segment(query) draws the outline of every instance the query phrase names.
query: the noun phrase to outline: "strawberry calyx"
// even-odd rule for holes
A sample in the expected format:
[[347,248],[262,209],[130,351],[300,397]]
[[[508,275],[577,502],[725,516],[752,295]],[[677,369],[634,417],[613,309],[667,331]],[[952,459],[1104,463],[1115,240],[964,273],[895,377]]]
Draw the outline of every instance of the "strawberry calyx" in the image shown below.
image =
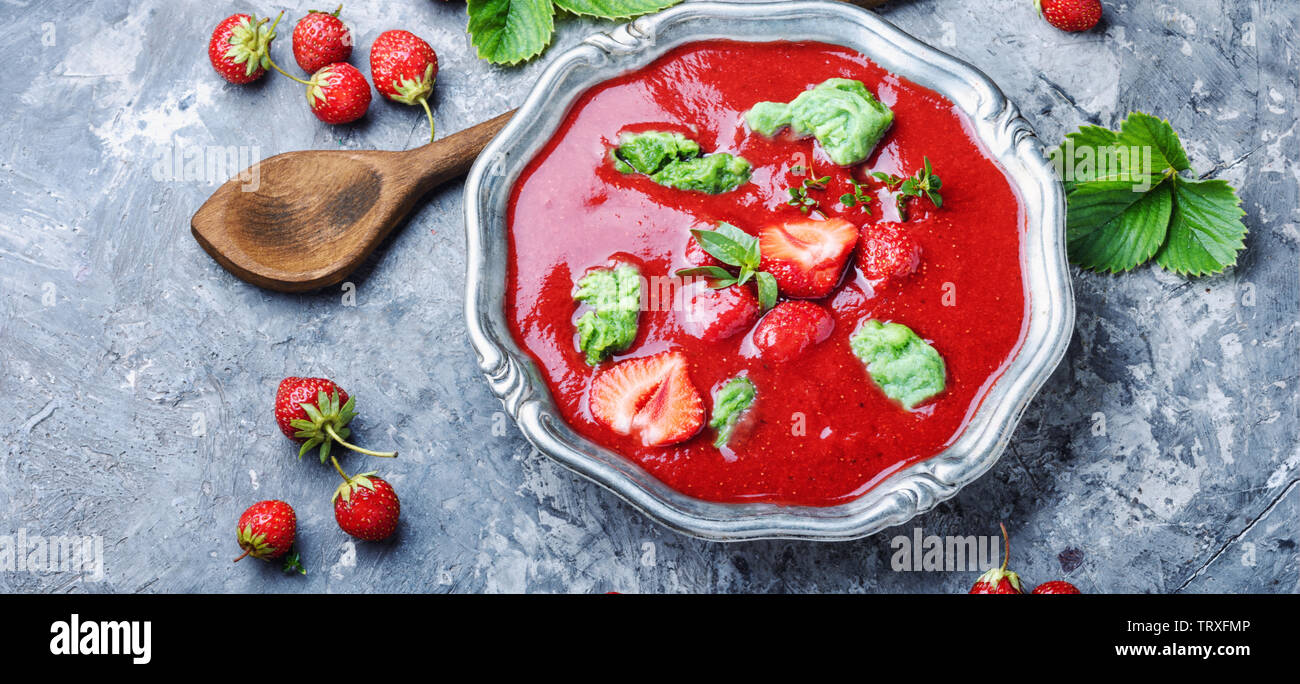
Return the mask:
[[976,586],[985,585],[992,589],[997,589],[1005,580],[1018,593],[1023,593],[1021,580],[1016,572],[1005,570],[1005,559],[1002,567],[990,569],[980,576],[976,583]]
[[389,96],[394,101],[409,105],[420,104],[424,109],[430,125],[430,141],[434,141],[435,133],[434,120],[427,99],[433,88],[435,79],[433,75],[434,65],[431,63],[426,66],[423,76],[418,79],[411,79],[403,78],[399,81],[393,81],[392,86],[397,94]]
[[[370,477],[377,474],[375,470],[349,477],[344,474],[344,482],[337,488],[332,497],[332,502],[337,502],[340,498],[345,502],[349,501],[353,492],[360,488],[364,488],[375,492],[375,486]],[[343,474],[341,470],[339,474]]]
[[431,92],[434,85],[433,71],[434,65],[431,63],[426,66],[423,76],[417,79],[411,79],[403,78],[399,81],[395,80],[391,83],[397,94],[389,97],[395,101],[410,105],[415,104],[427,96]]
[[292,574],[296,573],[302,575],[307,575],[305,567],[301,563],[301,557],[299,551],[292,551],[286,555],[281,570],[286,574]]
[[306,94],[307,100],[311,108],[316,108],[319,101],[322,105],[328,100],[325,90],[327,78],[332,74],[333,64],[322,68],[312,75],[309,81],[303,82],[307,85]]
[[328,395],[323,391],[319,391],[316,403],[303,402],[299,405],[308,416],[308,420],[297,419],[289,422],[291,427],[296,428],[295,437],[306,440],[301,445],[299,454],[300,458],[309,450],[319,446],[321,464],[325,463],[330,456],[331,447],[336,442],[341,446],[357,452],[379,457],[396,457],[398,452],[378,452],[362,448],[345,441],[352,434],[347,426],[356,415],[354,397],[349,397],[347,401],[340,406],[340,398],[337,390]]
[[237,537],[239,545],[245,552],[233,561],[237,562],[248,556],[265,559],[276,553],[278,549],[266,542],[266,533],[255,533],[252,524],[239,529]]
[[325,10],[308,9],[308,14],[312,14],[316,13],[321,14],[326,14],[337,18],[340,16],[341,10],[343,5],[341,4],[332,12]]
[[268,18],[257,19],[256,14],[242,19],[231,31],[229,39],[230,46],[224,55],[236,64],[245,64],[246,76],[251,76],[260,69],[266,69],[272,66],[269,54],[270,43],[275,37],[275,23],[267,26]]
[[974,585],[976,589],[986,587],[992,591],[977,591],[973,589],[971,593],[1007,593],[999,591],[1004,581],[1013,589],[1015,594],[1023,594],[1022,582],[1016,572],[1007,570],[1010,553],[1010,546],[1009,537],[1004,523],[999,523],[1004,542],[1004,552],[1001,567],[992,568],[981,575]]

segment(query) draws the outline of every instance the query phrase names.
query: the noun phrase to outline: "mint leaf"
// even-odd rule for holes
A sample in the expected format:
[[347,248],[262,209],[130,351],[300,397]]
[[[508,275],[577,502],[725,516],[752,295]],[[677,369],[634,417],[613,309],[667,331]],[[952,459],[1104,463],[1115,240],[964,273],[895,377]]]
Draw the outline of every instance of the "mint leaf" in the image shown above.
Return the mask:
[[702,266],[700,267],[695,267],[679,269],[674,274],[680,277],[704,277],[716,280],[735,280],[730,272],[721,267],[715,266]]
[[1069,196],[1066,239],[1070,261],[1084,268],[1115,273],[1130,270],[1150,259],[1164,241],[1172,207],[1172,194],[1168,183],[1163,183],[1146,193],[1134,192],[1132,183],[1125,181],[1095,181],[1079,185]]
[[763,311],[771,310],[776,304],[778,293],[778,286],[774,276],[767,272],[763,271],[758,271],[755,276],[759,303]]
[[515,64],[540,54],[550,42],[554,27],[554,8],[551,0],[467,0],[467,12],[469,17],[467,29],[479,57],[495,64]]
[[613,19],[622,19],[660,10],[678,4],[682,0],[554,0],[555,5],[574,14]]
[[1244,238],[1248,231],[1241,219],[1245,213],[1240,207],[1241,202],[1230,185],[1221,180],[1186,181],[1176,178],[1174,209],[1169,227],[1168,240],[1156,255],[1156,262],[1164,268],[1185,275],[1196,276],[1219,273],[1236,261],[1237,253],[1244,248]]
[[726,264],[735,267],[740,267],[747,264],[750,260],[750,249],[748,245],[741,242],[721,230],[726,224],[720,224],[719,229],[712,231],[696,229],[691,231],[702,248],[713,257]]
[[1146,173],[1153,175],[1163,175],[1171,168],[1175,173],[1190,170],[1190,163],[1177,134],[1168,122],[1141,112],[1132,112],[1121,125],[1121,129],[1116,141],[1117,145],[1127,147],[1152,148],[1151,168],[1142,170]]

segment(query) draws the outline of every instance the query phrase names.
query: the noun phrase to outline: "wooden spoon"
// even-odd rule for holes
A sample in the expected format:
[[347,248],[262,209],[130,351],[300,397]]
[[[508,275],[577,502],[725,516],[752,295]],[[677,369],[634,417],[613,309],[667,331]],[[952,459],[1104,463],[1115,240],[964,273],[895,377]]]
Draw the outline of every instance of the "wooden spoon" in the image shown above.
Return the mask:
[[222,185],[197,211],[191,221],[192,234],[210,256],[237,277],[258,286],[284,292],[302,292],[339,283],[357,267],[411,211],[417,201],[436,186],[465,174],[478,154],[511,117],[513,111],[410,151],[295,151],[274,156]]
[[[192,234],[206,252],[231,273],[252,284],[283,292],[301,292],[337,284],[356,268],[407,217],[417,201],[436,186],[465,174],[479,153],[511,117],[513,111],[410,151],[300,151],[275,155],[222,185],[197,211],[191,221]],[[861,7],[876,7],[886,0],[847,0]]]

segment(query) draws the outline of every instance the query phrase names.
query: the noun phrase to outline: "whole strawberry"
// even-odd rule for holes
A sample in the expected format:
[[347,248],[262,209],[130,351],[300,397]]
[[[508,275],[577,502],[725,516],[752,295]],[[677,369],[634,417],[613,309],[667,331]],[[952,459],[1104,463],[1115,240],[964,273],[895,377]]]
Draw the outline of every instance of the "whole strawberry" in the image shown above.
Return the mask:
[[1039,585],[1030,593],[1035,594],[1082,594],[1073,584],[1063,581],[1050,581]]
[[400,503],[392,486],[372,472],[345,478],[345,482],[336,489],[333,499],[336,520],[342,530],[354,537],[368,541],[378,541],[388,538],[396,530],[400,513]]
[[1019,574],[1006,570],[1010,552],[1010,547],[1005,525],[1000,525],[1005,544],[1005,552],[1001,567],[988,570],[979,578],[970,590],[969,594],[1024,594]]
[[335,442],[354,451],[380,457],[395,457],[397,452],[376,452],[358,447],[345,441],[351,434],[347,425],[355,416],[355,400],[332,381],[324,378],[287,377],[282,380],[277,390],[274,410],[277,424],[283,433],[293,441],[301,443],[299,458],[310,449],[320,446],[320,462],[325,463]]
[[430,141],[434,139],[434,122],[428,102],[437,76],[438,64],[436,53],[426,41],[407,31],[399,30],[390,30],[382,33],[373,42],[370,52],[370,65],[375,86],[378,91],[390,99],[408,105],[419,104],[424,108],[430,127]]
[[240,13],[229,16],[217,25],[210,39],[208,50],[210,61],[217,72],[230,83],[245,84],[260,79],[271,66],[269,54],[270,43],[275,38],[274,23],[268,27],[266,18],[259,19],[254,15]]
[[233,560],[237,562],[248,556],[266,560],[278,558],[286,554],[293,544],[296,532],[296,516],[292,507],[284,501],[276,500],[266,500],[253,504],[241,515],[237,527],[239,545],[245,553]]
[[347,63],[340,62],[328,65],[315,72],[311,79],[307,84],[307,98],[312,111],[320,120],[330,124],[342,124],[354,122],[366,114],[371,100],[371,93],[369,84],[359,70]]
[[348,61],[352,55],[354,41],[350,29],[339,17],[342,8],[341,4],[333,13],[312,10],[296,24],[292,34],[292,46],[295,59],[301,69],[308,73],[314,73],[324,67],[334,63]]
[[1100,0],[1035,0],[1035,5],[1039,12],[1051,25],[1060,30],[1070,32],[1079,32],[1089,30],[1096,26],[1102,15],[1102,6]]

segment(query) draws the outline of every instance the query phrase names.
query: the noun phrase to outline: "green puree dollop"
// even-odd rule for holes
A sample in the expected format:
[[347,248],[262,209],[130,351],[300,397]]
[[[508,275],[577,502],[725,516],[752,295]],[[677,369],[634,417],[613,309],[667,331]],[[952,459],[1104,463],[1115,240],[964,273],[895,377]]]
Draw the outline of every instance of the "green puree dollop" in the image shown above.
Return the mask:
[[876,99],[860,81],[834,77],[802,93],[789,103],[759,102],[744,115],[750,129],[770,138],[787,125],[797,137],[814,136],[833,162],[841,166],[856,164],[866,160],[892,124],[894,115],[891,109]]
[[677,189],[715,194],[731,191],[748,181],[751,173],[751,164],[743,158],[727,153],[716,153],[703,155],[699,144],[678,133],[655,131],[638,133],[625,133],[620,136],[619,143],[611,152],[616,169],[622,173],[640,173],[648,176],[657,184]]
[[612,269],[600,269],[590,272],[580,280],[574,300],[587,304],[590,309],[577,322],[580,349],[586,354],[586,361],[594,366],[614,354],[627,349],[636,337],[640,305],[641,289],[639,271],[631,265],[621,264]]
[[717,431],[714,446],[720,448],[727,443],[735,426],[739,421],[742,415],[752,404],[756,397],[756,388],[752,381],[741,375],[727,381],[714,395],[714,406],[709,426]]
[[849,340],[855,355],[866,364],[868,372],[874,383],[889,397],[897,401],[910,410],[920,403],[942,392],[945,387],[946,369],[944,361],[937,351],[905,325],[869,319],[862,323]]

